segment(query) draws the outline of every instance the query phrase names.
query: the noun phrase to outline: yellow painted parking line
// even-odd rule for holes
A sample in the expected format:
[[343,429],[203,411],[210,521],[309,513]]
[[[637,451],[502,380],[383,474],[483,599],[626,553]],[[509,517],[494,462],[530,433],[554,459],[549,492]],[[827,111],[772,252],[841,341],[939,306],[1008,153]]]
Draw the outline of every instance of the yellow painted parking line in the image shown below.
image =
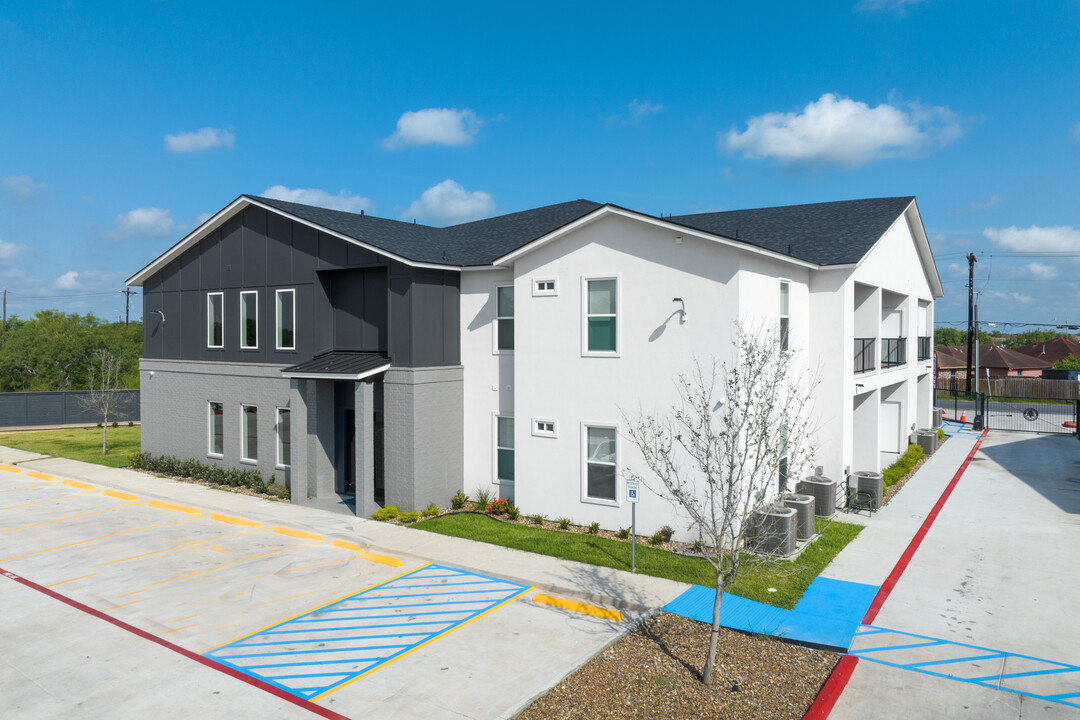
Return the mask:
[[336,540],[331,542],[332,546],[352,551],[358,553],[366,552],[366,548],[356,544],[344,541]]
[[4,464],[0,464],[0,470],[11,473],[17,473],[21,474],[23,471],[19,468]]
[[430,638],[424,642],[414,646],[394,657],[353,678],[309,699],[310,702],[315,702],[376,671],[382,669],[399,660],[449,634],[502,607],[533,590],[533,587],[529,587],[514,595],[502,602],[477,615],[459,624],[453,626],[441,633]]
[[243,635],[208,649],[201,654],[206,654],[247,637],[256,635],[270,628],[280,625],[307,614],[312,613],[346,599],[389,583],[411,572],[417,571],[432,564],[431,562],[427,562],[412,570],[406,571],[372,585],[358,592],[351,592],[346,595],[309,610],[306,610],[262,628],[254,632],[247,632]]
[[75,546],[125,534],[179,523],[197,519],[199,519],[195,517],[159,524],[131,529],[62,545],[1,559],[0,562],[4,562],[43,553]]
[[43,586],[49,588],[60,585],[75,581],[96,575],[96,573],[89,574],[54,583]]
[[234,517],[221,514],[212,514],[211,519],[244,527],[254,528],[258,528],[262,527],[262,524],[258,522]]
[[400,567],[403,563],[403,561],[397,558],[387,556],[373,553],[364,552],[357,555],[359,557],[365,560],[382,564],[393,567]]
[[321,542],[325,539],[321,536],[278,526],[273,528],[273,532],[292,537]]
[[134,502],[139,500],[138,496],[110,489],[102,490],[102,494],[111,498]]
[[49,481],[55,481],[58,479],[54,476],[42,473],[35,471],[30,471],[26,473],[28,477]]
[[137,504],[109,508],[102,510],[85,513],[47,521],[43,521],[22,526],[0,530],[0,533],[4,533],[53,523],[65,521],[82,517],[120,510],[123,510],[147,503],[135,503]]
[[535,602],[590,615],[607,620],[619,621],[623,618],[621,612],[573,600],[538,593],[531,598]]
[[[146,557],[157,554],[175,551],[180,552],[189,552],[200,548],[194,546],[227,538],[235,537],[252,534],[261,530],[233,533],[217,536],[205,539],[193,541],[170,547],[98,564],[97,567],[119,563]],[[181,548],[189,548],[186,550],[181,550]]]
[[191,514],[201,514],[202,511],[191,507],[156,501],[150,501],[150,507],[161,509],[181,512]]
[[92,490],[96,490],[96,486],[78,481],[74,480],[65,480],[61,483],[66,486],[71,487],[75,489]]
[[9,492],[40,487],[46,486],[50,484],[48,483],[33,484],[35,485],[23,486],[4,490],[0,490],[0,493]]
[[200,616],[202,613],[197,613],[168,621],[166,624],[170,625],[174,623],[179,622],[196,617]]
[[178,628],[170,629],[170,630],[155,634],[159,637],[163,635],[172,633],[180,630],[187,629],[191,627],[195,627],[198,623],[193,624],[189,625]]
[[116,609],[145,601],[145,597],[144,599],[137,600],[121,604],[114,605],[108,608],[103,609],[102,612],[109,612]]
[[36,501],[10,506],[0,507],[0,510],[6,510],[11,509],[60,500],[97,494],[96,490],[95,492],[80,493],[78,494],[62,496]]

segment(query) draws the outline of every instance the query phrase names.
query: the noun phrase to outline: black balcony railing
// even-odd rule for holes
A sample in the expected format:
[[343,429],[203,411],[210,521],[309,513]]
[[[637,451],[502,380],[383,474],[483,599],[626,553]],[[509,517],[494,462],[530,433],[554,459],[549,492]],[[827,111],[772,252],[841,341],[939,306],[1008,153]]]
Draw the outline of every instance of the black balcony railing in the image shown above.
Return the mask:
[[889,368],[898,366],[906,363],[906,338],[882,338],[882,349],[881,362],[882,368]]
[[854,373],[865,372],[876,368],[874,347],[875,343],[875,338],[855,338],[854,343]]
[[920,336],[918,339],[918,361],[925,361],[930,359],[932,346],[931,343],[932,338],[929,336]]

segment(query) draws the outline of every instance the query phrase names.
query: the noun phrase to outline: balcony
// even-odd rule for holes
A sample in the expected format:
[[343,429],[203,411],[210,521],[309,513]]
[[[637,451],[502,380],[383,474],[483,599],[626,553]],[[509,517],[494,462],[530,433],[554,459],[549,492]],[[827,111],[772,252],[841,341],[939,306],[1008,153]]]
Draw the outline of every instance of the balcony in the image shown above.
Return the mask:
[[854,343],[854,373],[860,373],[876,369],[874,348],[875,344],[875,338],[855,338]]
[[882,368],[890,368],[899,366],[906,363],[906,338],[882,338],[882,349],[881,362]]
[[933,339],[929,336],[920,336],[918,339],[918,362],[930,360],[932,347],[931,341]]

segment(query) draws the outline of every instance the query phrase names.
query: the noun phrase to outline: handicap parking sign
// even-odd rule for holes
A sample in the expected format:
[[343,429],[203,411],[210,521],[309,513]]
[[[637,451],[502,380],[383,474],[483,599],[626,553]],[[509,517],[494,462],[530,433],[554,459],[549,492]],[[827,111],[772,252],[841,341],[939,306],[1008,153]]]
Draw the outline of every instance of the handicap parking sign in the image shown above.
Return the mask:
[[639,502],[639,480],[631,479],[626,480],[627,497],[627,501],[631,503],[635,503]]

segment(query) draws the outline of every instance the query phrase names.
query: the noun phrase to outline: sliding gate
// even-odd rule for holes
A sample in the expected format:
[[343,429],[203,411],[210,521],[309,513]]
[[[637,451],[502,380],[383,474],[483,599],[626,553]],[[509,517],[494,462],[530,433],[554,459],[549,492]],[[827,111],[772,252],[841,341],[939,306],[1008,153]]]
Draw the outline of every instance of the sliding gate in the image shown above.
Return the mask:
[[1044,433],[1077,434],[1080,421],[1080,382],[1067,380],[1046,380],[1039,378],[992,378],[979,399],[979,412],[987,428],[1005,430]]

